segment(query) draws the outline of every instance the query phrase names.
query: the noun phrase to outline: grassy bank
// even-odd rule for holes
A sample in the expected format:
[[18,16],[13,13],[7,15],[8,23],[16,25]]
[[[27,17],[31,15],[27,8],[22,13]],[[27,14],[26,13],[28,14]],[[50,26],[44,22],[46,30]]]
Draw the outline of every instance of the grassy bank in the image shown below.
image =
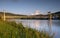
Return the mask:
[[23,27],[22,23],[17,24],[14,22],[5,22],[7,21],[3,22],[5,21],[0,21],[0,38],[54,38],[47,33],[41,32],[36,31],[38,30],[34,30],[32,29],[27,27]]

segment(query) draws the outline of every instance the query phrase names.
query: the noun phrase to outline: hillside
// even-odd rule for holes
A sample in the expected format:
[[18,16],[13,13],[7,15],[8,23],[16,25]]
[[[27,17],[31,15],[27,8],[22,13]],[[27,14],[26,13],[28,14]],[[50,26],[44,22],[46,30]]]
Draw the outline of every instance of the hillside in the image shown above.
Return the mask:
[[[15,14],[6,12],[5,15],[8,16],[25,16],[27,15]],[[0,11],[0,15],[3,15],[5,13],[1,12]]]
[[53,14],[60,14],[60,11],[56,12]]
[[[49,18],[49,14],[45,15],[41,14],[35,15],[25,15],[17,14],[9,13],[5,13],[6,18],[9,19],[48,19]],[[57,19],[55,18],[60,19],[60,12],[54,12],[56,13],[51,13],[52,17],[52,19]],[[3,19],[3,12],[0,12],[0,18]]]

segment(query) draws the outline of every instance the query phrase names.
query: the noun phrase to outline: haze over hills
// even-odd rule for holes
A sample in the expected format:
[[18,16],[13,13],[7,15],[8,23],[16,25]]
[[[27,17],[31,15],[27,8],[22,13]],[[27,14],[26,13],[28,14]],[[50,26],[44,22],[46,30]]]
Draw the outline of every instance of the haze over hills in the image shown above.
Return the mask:
[[[19,14],[15,14],[7,12],[5,12],[6,17],[7,16],[24,16],[26,15]],[[4,13],[4,12],[0,12],[0,15],[3,15]]]
[[[17,16],[22,15],[24,14],[16,14],[8,12],[5,12],[5,14],[8,15],[19,15]],[[59,12],[51,13],[52,14],[60,14],[60,11],[57,11]],[[34,15],[45,15],[43,14],[35,13]],[[3,14],[4,12],[0,12],[0,14]]]
[[[15,19],[17,18],[20,19],[45,19],[49,18],[49,14],[45,15],[44,14],[40,14],[30,15],[25,15],[19,14],[7,13],[6,11],[5,16],[7,18],[13,19],[11,18]],[[53,13],[51,13],[53,19],[54,18],[60,18],[60,11]],[[0,12],[0,17],[3,18],[4,14],[4,12]]]
[[[24,16],[26,15],[21,14],[17,14],[6,12],[5,13],[6,15],[17,16],[21,16],[19,15]],[[60,11],[57,12],[53,13],[50,14],[60,14]],[[0,12],[0,15],[3,15],[4,13],[4,12]],[[37,13],[34,15],[45,15],[43,14],[37,14]]]

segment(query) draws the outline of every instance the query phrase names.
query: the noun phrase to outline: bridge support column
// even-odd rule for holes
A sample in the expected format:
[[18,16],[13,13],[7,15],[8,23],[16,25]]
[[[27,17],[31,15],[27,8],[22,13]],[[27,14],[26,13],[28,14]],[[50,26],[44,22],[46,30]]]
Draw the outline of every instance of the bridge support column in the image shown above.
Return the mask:
[[3,20],[5,21],[6,20],[5,17],[5,12],[4,10],[4,15]]

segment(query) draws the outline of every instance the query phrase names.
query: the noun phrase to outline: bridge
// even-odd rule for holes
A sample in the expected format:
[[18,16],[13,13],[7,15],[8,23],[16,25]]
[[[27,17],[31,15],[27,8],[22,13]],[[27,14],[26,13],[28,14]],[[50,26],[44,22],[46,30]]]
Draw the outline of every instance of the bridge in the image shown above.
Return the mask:
[[[41,19],[53,18],[60,18],[60,14],[54,14],[56,13],[51,14],[53,13],[48,13],[47,15],[43,15],[39,14],[39,11],[38,11],[34,14],[36,15],[21,15],[8,13],[2,12],[4,13],[0,14],[0,18],[4,20],[9,19],[40,19],[43,18]],[[50,18],[50,16],[51,16],[51,17]]]

